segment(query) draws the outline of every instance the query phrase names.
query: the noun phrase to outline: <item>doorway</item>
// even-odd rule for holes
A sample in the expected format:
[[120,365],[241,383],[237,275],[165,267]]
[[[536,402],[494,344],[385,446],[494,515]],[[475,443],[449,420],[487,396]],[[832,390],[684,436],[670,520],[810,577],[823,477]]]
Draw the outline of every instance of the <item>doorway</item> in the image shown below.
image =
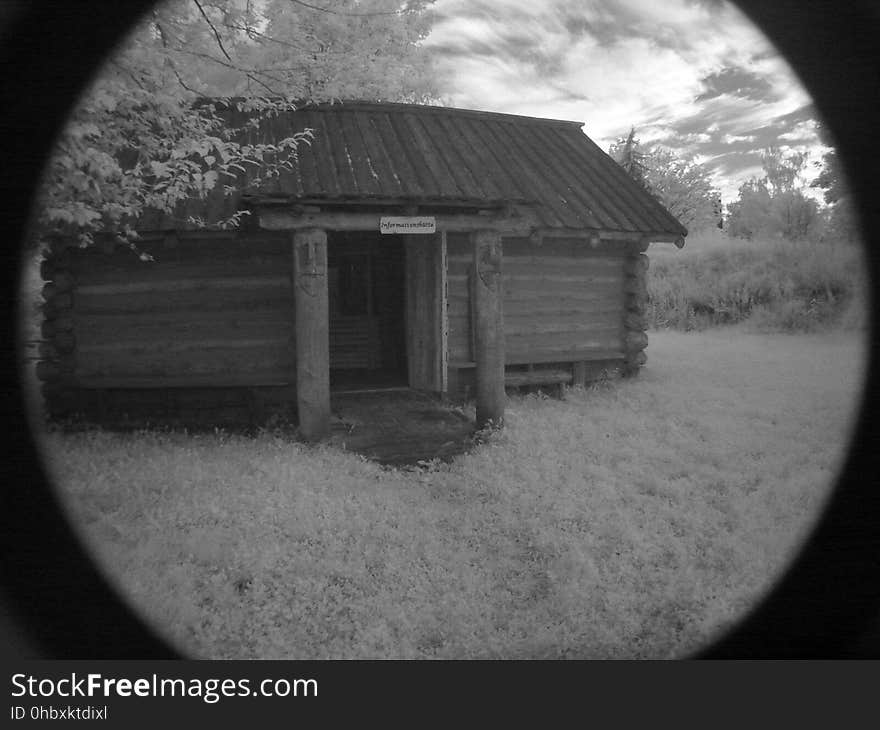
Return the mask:
[[405,301],[405,258],[402,238],[395,236],[383,236],[377,232],[337,232],[328,236],[328,286],[329,308],[330,388],[337,392],[407,387],[408,383],[404,305]]

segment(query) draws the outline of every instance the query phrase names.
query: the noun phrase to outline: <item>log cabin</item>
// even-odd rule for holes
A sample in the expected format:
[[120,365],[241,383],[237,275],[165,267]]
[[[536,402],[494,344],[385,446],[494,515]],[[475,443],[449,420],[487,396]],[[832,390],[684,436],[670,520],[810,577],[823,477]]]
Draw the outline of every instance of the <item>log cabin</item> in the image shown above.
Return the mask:
[[[645,362],[646,249],[651,241],[683,245],[687,230],[583,133],[582,123],[450,108],[386,103],[345,102],[306,106],[262,121],[250,134],[271,142],[310,128],[314,135],[282,174],[228,196],[217,190],[174,216],[151,211],[138,220],[138,247],[151,261],[107,235],[87,249],[61,238],[53,242],[43,261],[44,343],[37,369],[50,416],[82,414],[101,423],[126,414],[158,423],[180,414],[199,414],[208,419],[264,416],[268,409],[287,408],[306,439],[319,439],[329,432],[331,392],[336,390],[408,388],[475,400],[479,426],[503,420],[506,387],[585,383],[605,373],[635,374]],[[212,230],[210,224],[240,209],[249,213],[235,230]]]

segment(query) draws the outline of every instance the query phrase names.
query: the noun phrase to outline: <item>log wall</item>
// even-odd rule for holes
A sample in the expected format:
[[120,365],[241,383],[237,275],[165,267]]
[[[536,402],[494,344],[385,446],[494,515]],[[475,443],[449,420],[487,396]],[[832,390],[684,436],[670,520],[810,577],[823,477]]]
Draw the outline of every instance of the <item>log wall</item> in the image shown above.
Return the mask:
[[[44,359],[37,365],[50,413],[106,408],[107,401],[138,389],[185,389],[196,392],[220,394],[223,388],[250,388],[289,389],[295,386],[295,343],[290,244],[285,235],[246,232],[235,237],[205,234],[146,240],[138,246],[155,260],[145,261],[127,247],[66,248],[50,254],[44,263]],[[134,402],[149,396],[140,395],[129,398]],[[106,395],[87,394],[99,390]]]
[[647,243],[641,244],[630,244],[625,264],[624,290],[625,294],[624,337],[624,348],[623,375],[633,376],[648,361],[644,351],[648,344],[646,310],[648,296],[647,289],[647,273],[650,261],[644,252],[647,248]]
[[[160,421],[176,410],[200,407],[210,421],[223,421],[217,414],[237,412],[232,421],[296,402],[295,318],[289,236],[281,233],[243,232],[235,236],[194,234],[145,241],[140,246],[156,260],[143,262],[128,248],[63,249],[52,253],[42,267],[44,308],[43,338],[37,370],[50,414],[59,415],[80,411],[103,414],[109,409],[154,412]],[[632,376],[645,362],[648,259],[641,244],[610,242],[592,246],[585,239],[547,239],[540,246],[519,238],[503,239],[502,277],[507,386],[583,383],[613,371]],[[411,385],[442,391],[442,323],[436,314],[439,255],[434,237],[415,237],[406,258],[408,298],[405,309],[401,291],[378,297],[373,314],[398,329],[386,309],[406,314]],[[447,309],[448,393],[460,394],[472,385],[474,362],[473,246],[466,233],[447,235]],[[377,342],[395,338],[376,331],[375,323],[359,321],[331,327],[331,366],[341,367],[345,357],[355,358],[354,367],[388,366],[399,355]],[[403,266],[400,254],[394,254],[387,265]]]
[[[584,239],[546,239],[541,246],[519,238],[505,238],[503,242],[503,310],[508,386],[585,381],[593,374],[623,363],[628,353],[626,315],[628,303],[626,289],[633,251],[623,242],[609,242],[593,247]],[[448,299],[450,392],[461,391],[472,380],[473,346],[472,254],[466,236],[450,234],[448,238]],[[586,363],[601,364],[601,368],[587,367]]]

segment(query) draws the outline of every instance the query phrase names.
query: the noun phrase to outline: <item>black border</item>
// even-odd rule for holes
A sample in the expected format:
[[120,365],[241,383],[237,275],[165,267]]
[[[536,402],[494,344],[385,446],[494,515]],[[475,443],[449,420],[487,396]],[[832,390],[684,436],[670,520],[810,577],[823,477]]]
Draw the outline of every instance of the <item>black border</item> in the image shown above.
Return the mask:
[[[121,3],[48,0],[6,6],[7,25],[0,36],[0,139],[5,153],[0,164],[0,198],[3,208],[3,315],[8,333],[2,355],[4,448],[0,535],[2,551],[2,624],[7,648],[14,656],[40,658],[174,659],[180,657],[129,611],[92,565],[53,500],[29,431],[17,374],[13,333],[17,305],[18,257],[16,245],[25,230],[30,198],[48,148],[80,89],[127,28],[153,3],[143,0]],[[857,435],[835,494],[807,548],[769,596],[741,625],[701,654],[701,658],[766,657],[831,658],[880,657],[880,495],[877,482],[878,451],[876,352],[871,348],[869,383],[859,417]],[[829,125],[848,174],[859,195],[859,212],[865,225],[871,280],[878,282],[878,201],[874,190],[880,178],[880,122],[876,102],[880,74],[875,49],[880,28],[880,8],[869,0],[840,3],[833,0],[741,0],[738,4],[790,61]],[[877,343],[877,297],[872,300],[871,343]]]

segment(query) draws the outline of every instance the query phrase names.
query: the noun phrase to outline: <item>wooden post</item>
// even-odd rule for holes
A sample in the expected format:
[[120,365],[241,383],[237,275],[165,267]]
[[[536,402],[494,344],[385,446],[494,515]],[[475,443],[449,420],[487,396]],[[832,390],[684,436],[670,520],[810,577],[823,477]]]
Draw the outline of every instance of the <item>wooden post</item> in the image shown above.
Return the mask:
[[504,344],[501,267],[502,263],[502,247],[500,233],[492,229],[472,232],[471,237],[474,247],[474,352],[476,371],[476,419],[478,428],[484,428],[490,421],[497,425],[502,425],[506,398],[504,388],[505,374],[505,351]]
[[325,231],[317,228],[294,232],[293,241],[296,347],[296,381],[298,417],[300,432],[304,439],[310,441],[318,440],[328,434],[330,421],[329,360],[329,317],[327,267],[327,237]]
[[436,380],[440,392],[445,395],[448,391],[448,283],[447,279],[448,271],[447,240],[446,231],[441,231],[440,236],[439,258],[437,274],[437,288],[436,299],[437,313],[436,317],[439,334],[439,351],[437,360],[438,374]]

